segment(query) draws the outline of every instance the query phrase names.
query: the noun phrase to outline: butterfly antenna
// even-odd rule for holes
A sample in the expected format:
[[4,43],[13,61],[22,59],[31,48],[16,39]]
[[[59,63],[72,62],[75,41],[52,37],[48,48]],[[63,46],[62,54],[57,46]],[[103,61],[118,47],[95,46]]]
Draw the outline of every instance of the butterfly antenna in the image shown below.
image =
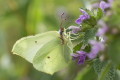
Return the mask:
[[71,24],[71,23],[75,22],[74,21],[73,17],[69,16],[67,16],[67,25],[66,23],[65,28],[68,28]]
[[62,19],[60,26],[61,28],[63,24],[63,17],[64,13],[62,13],[61,16],[61,21]]

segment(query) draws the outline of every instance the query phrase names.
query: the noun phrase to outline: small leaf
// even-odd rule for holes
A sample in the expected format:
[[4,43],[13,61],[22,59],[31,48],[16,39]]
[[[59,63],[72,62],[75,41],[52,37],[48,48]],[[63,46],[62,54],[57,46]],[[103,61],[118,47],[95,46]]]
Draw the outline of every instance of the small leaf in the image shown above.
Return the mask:
[[73,49],[73,52],[79,51],[82,46],[83,43],[81,43],[77,44]]
[[101,70],[105,64],[105,62],[101,62],[99,59],[95,59],[94,62],[93,67],[94,65],[94,69],[97,74],[100,74],[101,72]]
[[92,28],[94,26],[91,26],[91,25],[87,23],[87,21],[83,23],[82,24],[82,31],[86,32],[85,31]]
[[107,61],[102,62],[98,59],[97,58],[94,62],[94,66],[93,64],[95,72],[98,74],[98,80],[114,80],[116,73],[115,67],[113,66],[111,62]]
[[95,26],[97,23],[96,18],[93,16],[92,15],[90,19],[88,19],[88,21],[89,23],[87,24],[91,25],[91,28]]
[[84,21],[84,25],[85,24],[89,25],[88,28],[90,27],[90,28],[94,27],[97,23],[97,20],[96,20],[94,12],[89,10],[86,10],[89,15],[90,15],[90,19]]
[[98,8],[96,16],[96,20],[98,20],[102,18],[103,16],[103,12],[101,8]]
[[96,28],[91,28],[93,29],[90,29],[85,32],[84,41],[83,40],[84,44],[88,44],[88,41],[93,38],[95,37],[97,30]]
[[111,62],[109,62],[102,68],[101,73],[99,76],[98,80],[114,80],[115,76],[115,72],[116,72],[115,68],[112,66]]

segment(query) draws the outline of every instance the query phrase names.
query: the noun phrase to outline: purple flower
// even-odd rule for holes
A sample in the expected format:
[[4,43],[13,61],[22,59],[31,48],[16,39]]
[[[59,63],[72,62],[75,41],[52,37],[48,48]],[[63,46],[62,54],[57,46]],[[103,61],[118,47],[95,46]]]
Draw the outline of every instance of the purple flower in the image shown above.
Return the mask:
[[94,49],[94,47],[97,48],[102,51],[103,49],[104,51],[104,44],[101,42],[99,42],[95,40],[90,40],[89,43]]
[[105,46],[104,45],[102,42],[98,42],[94,40],[93,40],[89,41],[89,42],[92,47],[90,53],[87,54],[87,55],[90,59],[94,59],[100,51],[103,51]]
[[87,12],[82,9],[79,10],[83,13],[83,15],[79,15],[81,16],[75,21],[77,24],[81,24],[84,20],[86,20],[90,18],[90,16]]
[[99,36],[103,36],[108,30],[108,27],[101,27],[100,29],[99,27],[97,34],[95,35]]
[[103,27],[99,28],[97,34],[96,32],[96,36],[102,36],[108,31],[108,27],[105,23],[105,22],[101,20],[97,23],[101,26]]
[[99,3],[95,3],[91,5],[93,9],[94,8],[99,8]]
[[99,6],[103,11],[111,6],[110,3],[106,3],[105,1],[101,1]]
[[81,9],[80,10],[84,15],[88,15],[88,14],[85,10]]
[[75,26],[71,26],[67,29],[71,29],[72,31],[70,32],[74,34],[75,33],[77,33],[81,30],[80,27]]
[[72,57],[73,55],[73,60],[77,60],[78,62],[78,64],[84,64],[86,57],[86,52],[82,51],[77,51],[77,52],[71,55]]
[[108,1],[112,6],[112,4],[114,0],[108,0]]

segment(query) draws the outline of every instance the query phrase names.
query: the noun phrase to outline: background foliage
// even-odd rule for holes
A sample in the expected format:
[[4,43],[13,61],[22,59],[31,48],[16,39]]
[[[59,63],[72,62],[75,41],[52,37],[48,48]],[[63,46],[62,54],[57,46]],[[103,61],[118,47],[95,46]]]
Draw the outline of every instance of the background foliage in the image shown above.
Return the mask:
[[[0,0],[0,80],[92,80],[97,78],[97,74],[101,73],[103,72],[95,71],[94,70],[95,66],[89,67],[91,66],[83,67],[87,65],[86,64],[81,66],[71,62],[70,66],[58,72],[53,75],[52,76],[38,71],[34,69],[32,65],[22,58],[18,56],[11,54],[12,47],[16,40],[20,39],[22,37],[30,35],[33,35],[37,33],[40,33],[53,30],[59,30],[60,25],[61,21],[60,16],[63,11],[66,15],[65,16],[67,19],[67,21],[65,21],[63,27],[67,27],[72,24],[74,24],[75,19],[82,13],[79,12],[79,8],[85,7],[89,8],[91,7],[90,4],[92,4],[94,2],[100,2],[97,0],[49,0]],[[118,26],[119,29],[120,25],[119,24],[120,20],[120,16],[118,13],[120,13],[120,11],[117,7],[120,3],[116,1],[116,6],[113,7],[113,11],[117,11],[117,13],[118,14],[113,15],[109,21],[109,18],[108,17],[104,19],[108,22],[109,24],[110,22],[109,26]],[[111,59],[118,64],[119,64],[119,56],[112,55],[116,50],[118,54],[120,49],[120,47],[118,47],[120,43],[118,39],[116,38],[113,38],[112,45],[109,47],[115,46],[112,52],[111,50],[109,56],[113,56]],[[106,68],[109,64],[109,62],[106,62],[105,66],[100,67],[99,69]],[[120,71],[118,70],[117,69],[118,79],[115,80],[119,80]],[[100,62],[98,60],[95,61],[97,61],[96,65]],[[116,41],[116,44],[114,44],[114,41]],[[113,69],[112,73],[114,71]],[[101,62],[100,65],[102,64]],[[117,44],[117,48],[116,46]],[[86,77],[87,75],[87,79]]]

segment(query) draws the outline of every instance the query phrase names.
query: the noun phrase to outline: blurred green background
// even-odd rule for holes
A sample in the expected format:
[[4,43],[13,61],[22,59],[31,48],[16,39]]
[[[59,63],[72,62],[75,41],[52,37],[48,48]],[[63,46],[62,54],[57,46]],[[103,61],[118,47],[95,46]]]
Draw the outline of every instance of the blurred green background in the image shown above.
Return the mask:
[[[64,21],[64,23],[63,27],[67,27],[72,24],[74,24],[75,19],[77,19],[80,14],[79,9],[79,8],[83,7],[87,5],[89,8],[89,2],[86,0],[0,0],[0,80],[75,80],[73,79],[79,80],[76,78],[78,72],[81,70],[84,65],[80,67],[81,66],[76,66],[76,63],[71,63],[69,67],[63,70],[56,73],[52,76],[38,71],[33,68],[32,64],[31,64],[24,59],[18,56],[12,54],[11,51],[13,44],[19,39],[25,36],[32,35],[52,30],[59,30],[60,25],[61,21],[60,16],[64,11],[65,15],[64,17],[67,18],[67,21]],[[87,70],[90,73],[88,77],[88,80],[93,80],[90,74],[93,73],[95,78],[96,76],[96,74],[94,74],[93,69],[94,68],[88,68],[91,70]],[[83,70],[84,75],[86,71],[86,70]],[[90,1],[94,1],[96,0],[92,0]]]

